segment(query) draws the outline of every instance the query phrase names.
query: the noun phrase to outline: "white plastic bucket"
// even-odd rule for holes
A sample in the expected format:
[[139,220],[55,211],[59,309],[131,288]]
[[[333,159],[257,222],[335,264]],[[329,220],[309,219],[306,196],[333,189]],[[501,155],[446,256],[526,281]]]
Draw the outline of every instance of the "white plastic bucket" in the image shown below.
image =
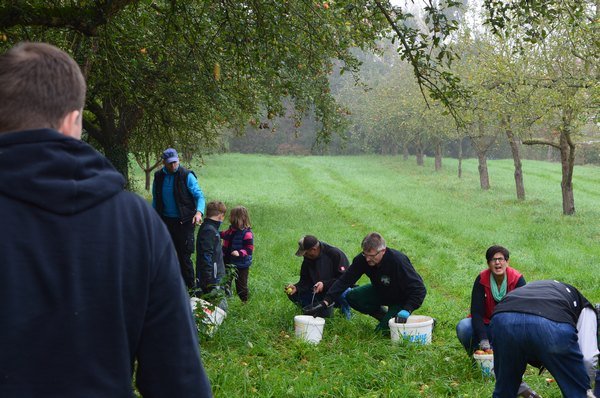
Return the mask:
[[313,344],[317,344],[321,341],[323,334],[325,319],[320,317],[315,317],[308,315],[299,315],[294,317],[295,336]]
[[227,315],[224,310],[204,300],[193,297],[189,300],[193,311],[195,311],[199,303],[200,307],[201,305],[202,310],[207,316],[203,318],[202,322],[206,325],[208,330],[208,334],[212,336],[215,332],[219,325],[221,325],[223,321]]
[[432,340],[433,318],[425,315],[410,315],[408,318],[406,323],[396,323],[394,318],[390,319],[388,323],[390,329],[391,339],[393,341],[399,341],[402,335],[402,338],[414,343],[421,344],[430,344]]
[[473,357],[476,362],[481,370],[483,377],[493,377],[494,373],[494,367],[493,354],[473,354]]

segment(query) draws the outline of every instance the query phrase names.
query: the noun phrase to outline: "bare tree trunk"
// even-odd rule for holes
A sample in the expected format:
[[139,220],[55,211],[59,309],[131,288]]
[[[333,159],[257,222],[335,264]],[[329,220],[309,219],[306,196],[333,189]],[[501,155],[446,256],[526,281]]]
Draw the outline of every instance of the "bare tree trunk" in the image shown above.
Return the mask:
[[516,187],[517,199],[520,200],[525,200],[525,192],[523,178],[522,167],[522,163],[520,157],[519,144],[516,140],[510,126],[510,120],[503,119],[502,122],[504,126],[505,130],[510,146],[512,153],[514,165],[514,175]]
[[459,139],[458,156],[458,177],[459,179],[462,178],[462,166],[463,152],[463,148],[462,146],[463,138]]
[[571,138],[571,117],[569,110],[564,110],[562,118],[562,124],[560,128],[558,144],[551,140],[539,139],[531,139],[524,141],[525,144],[532,145],[548,145],[559,149],[561,158],[561,163],[562,175],[561,184],[563,211],[563,215],[571,215],[575,214],[575,210],[573,190],[572,180],[575,161],[575,144]]
[[106,156],[117,170],[122,173],[125,178],[127,182],[127,188],[130,189],[129,172],[128,147],[117,140],[116,142],[112,142],[108,145],[103,146],[104,151]]
[[145,175],[145,190],[148,191],[150,190],[151,174],[152,170],[144,169]]
[[418,166],[424,166],[424,154],[421,148],[417,148],[416,157],[416,161]]
[[96,140],[104,150],[104,154],[110,161],[115,168],[124,176],[127,181],[127,186],[129,189],[129,177],[128,168],[129,164],[127,139],[128,135],[128,131],[119,130],[115,125],[114,120],[109,120],[106,118],[100,121],[102,125],[101,129],[88,123],[86,119],[83,119],[83,124],[89,136]]
[[409,156],[409,154],[408,143],[404,143],[403,148],[403,160],[406,161],[408,160]]
[[83,125],[89,136],[99,143],[103,149],[105,155],[119,172],[123,174],[127,182],[126,188],[130,189],[131,183],[129,180],[129,140],[131,133],[143,115],[143,110],[137,107],[124,105],[119,106],[108,98],[101,106],[93,102],[87,102],[87,109],[96,116],[97,124],[90,122],[87,118],[83,118]]
[[478,167],[480,179],[480,183],[481,189],[485,190],[489,190],[490,186],[488,170],[487,163],[487,157],[485,152],[478,152]]
[[144,153],[142,154],[134,154],[134,158],[139,167],[144,171],[145,175],[145,187],[146,191],[150,191],[151,175],[154,170],[162,164],[162,160],[159,160],[152,164],[150,162],[150,153]]
[[487,153],[492,144],[496,141],[496,134],[492,137],[486,138],[483,120],[480,118],[477,123],[478,138],[471,137],[473,145],[476,151],[478,158],[478,168],[479,172],[481,189],[486,190],[490,188],[489,176],[487,164]]
[[561,129],[560,140],[561,165],[562,171],[562,176],[561,185],[563,204],[563,214],[567,215],[571,215],[575,214],[575,210],[573,188],[572,181],[575,157],[575,145],[571,140],[569,132],[565,129],[569,128],[563,124],[563,129]]
[[442,143],[438,141],[436,144],[435,151],[435,171],[438,171],[442,169]]
[[391,138],[388,146],[389,152],[390,155],[394,155],[394,156],[398,154],[398,143],[395,139]]
[[421,140],[419,137],[415,142],[416,161],[418,166],[423,166],[424,164],[424,152]]
[[194,153],[193,152],[193,151],[187,148],[183,148],[181,151],[182,155],[182,158],[185,163],[190,164],[193,158]]

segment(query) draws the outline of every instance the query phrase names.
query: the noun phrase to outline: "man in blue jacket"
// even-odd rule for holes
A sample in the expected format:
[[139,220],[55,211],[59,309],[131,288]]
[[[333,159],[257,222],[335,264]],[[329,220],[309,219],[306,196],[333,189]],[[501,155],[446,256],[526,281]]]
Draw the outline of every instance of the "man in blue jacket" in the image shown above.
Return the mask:
[[195,248],[194,237],[194,227],[202,223],[205,204],[204,196],[194,173],[180,165],[179,159],[176,149],[168,148],[163,153],[163,168],[155,173],[153,183],[153,197],[152,204],[165,223],[170,234],[176,249],[183,279],[188,289],[193,289],[195,285],[194,267],[191,258]]
[[143,198],[124,190],[125,181],[105,157],[81,140],[83,107],[85,100],[85,81],[76,62],[58,48],[42,43],[23,43],[0,56],[0,218],[0,326],[0,398],[40,397],[134,397],[132,374],[136,371],[135,384],[143,397],[211,397],[210,386],[202,366],[195,327],[188,297],[181,278],[175,250],[163,222]]

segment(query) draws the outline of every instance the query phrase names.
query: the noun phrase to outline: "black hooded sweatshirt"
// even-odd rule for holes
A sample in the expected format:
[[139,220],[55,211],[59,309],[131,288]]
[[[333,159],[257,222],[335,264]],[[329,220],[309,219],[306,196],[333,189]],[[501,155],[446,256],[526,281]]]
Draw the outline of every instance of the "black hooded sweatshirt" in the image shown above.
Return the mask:
[[144,397],[195,397],[210,396],[210,387],[201,363],[196,332],[187,295],[184,288],[175,251],[168,232],[154,210],[140,197],[124,190],[124,179],[103,156],[87,144],[49,129],[0,133],[0,397],[87,397],[133,397],[132,374],[137,360],[136,384]]

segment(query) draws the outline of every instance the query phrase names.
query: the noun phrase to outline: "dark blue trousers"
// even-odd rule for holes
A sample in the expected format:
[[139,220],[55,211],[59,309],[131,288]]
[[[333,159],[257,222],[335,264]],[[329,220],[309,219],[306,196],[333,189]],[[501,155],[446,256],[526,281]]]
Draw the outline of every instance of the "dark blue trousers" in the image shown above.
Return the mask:
[[493,398],[514,398],[517,394],[522,376],[528,363],[542,363],[555,379],[564,397],[573,398],[585,398],[587,391],[590,387],[590,380],[583,361],[583,356],[579,348],[576,328],[570,324],[555,322],[545,318],[530,314],[511,312],[502,312],[493,316],[490,326],[492,333],[492,344],[494,348],[494,369],[496,377],[496,381]]

